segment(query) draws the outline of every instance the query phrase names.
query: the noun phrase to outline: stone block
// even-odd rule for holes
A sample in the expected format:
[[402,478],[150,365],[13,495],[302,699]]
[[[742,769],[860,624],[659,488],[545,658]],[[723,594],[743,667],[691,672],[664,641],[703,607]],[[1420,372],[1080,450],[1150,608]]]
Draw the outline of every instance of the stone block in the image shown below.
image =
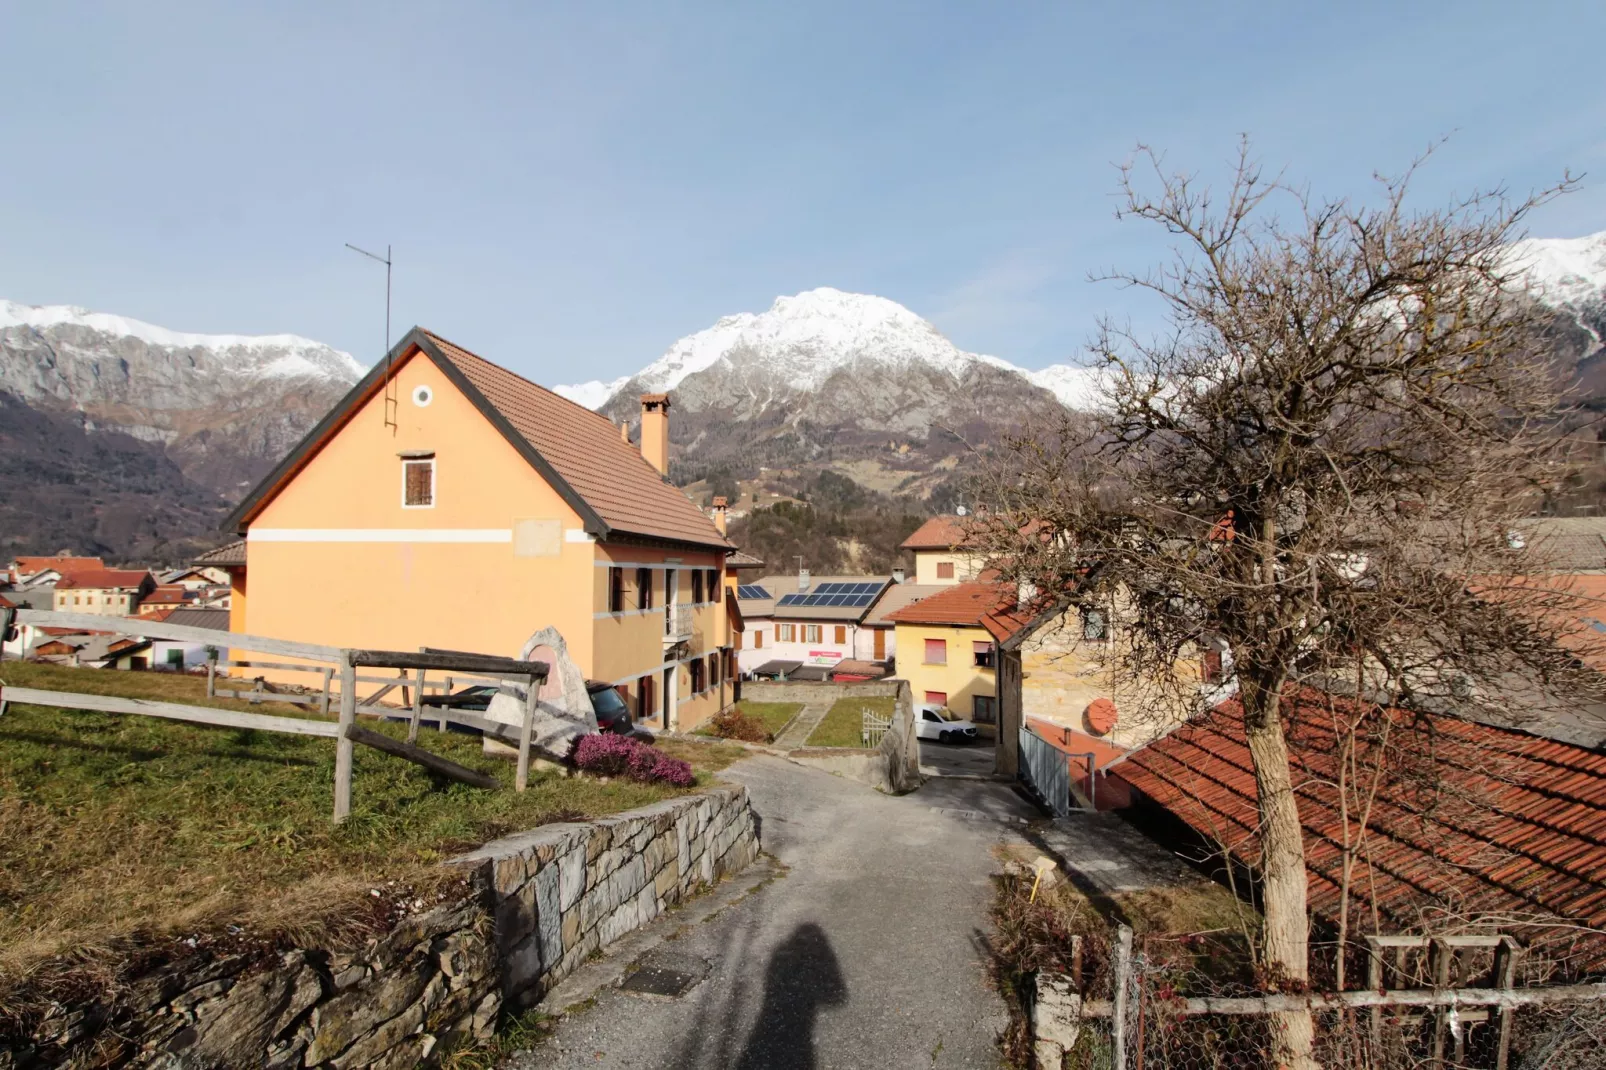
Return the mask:
[[540,870],[535,876],[537,927],[540,937],[542,960],[544,964],[555,963],[561,955],[562,942],[561,938],[562,912],[560,905],[560,872],[558,867],[549,865]]
[[563,916],[561,939],[562,946],[565,952],[574,946],[580,934],[580,914],[578,910],[571,910]]
[[377,974],[367,983],[343,993],[315,1009],[312,1040],[306,1056],[308,1065],[329,1061],[346,1050],[358,1038],[364,1036],[413,1005],[435,972],[434,958],[419,955],[386,972]]
[[1038,973],[1036,980],[1036,996],[1031,1013],[1034,1049],[1039,1067],[1060,1066],[1065,1054],[1075,1046],[1079,1034],[1082,1002],[1080,994],[1075,991],[1069,977],[1063,974]]
[[653,888],[655,895],[662,899],[667,899],[678,885],[680,874],[679,865],[672,859],[660,869],[654,881]]
[[577,851],[569,851],[558,857],[555,861],[559,874],[560,908],[565,911],[570,910],[585,889],[587,873],[585,852]]
[[[425,1014],[424,1005],[415,1002],[404,1008],[396,1015],[380,1023],[375,1029],[358,1039],[338,1057],[329,1061],[336,1070],[342,1070],[390,1065],[415,1066],[420,1055],[416,1049],[406,1052],[399,1051],[402,1041],[412,1034],[420,1032]],[[307,1059],[311,1062],[313,1052],[309,1049]],[[399,1056],[404,1062],[394,1062]]]
[[535,882],[531,882],[520,888],[517,894],[497,900],[494,912],[494,929],[498,947],[508,948],[523,942],[537,927],[537,902],[538,888]]

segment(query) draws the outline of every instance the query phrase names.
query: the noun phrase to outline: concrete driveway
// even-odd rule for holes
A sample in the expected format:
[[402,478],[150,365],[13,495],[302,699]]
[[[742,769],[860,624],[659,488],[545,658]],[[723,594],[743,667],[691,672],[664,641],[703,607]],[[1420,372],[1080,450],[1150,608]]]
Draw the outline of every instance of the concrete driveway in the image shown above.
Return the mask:
[[790,871],[715,917],[644,955],[634,985],[652,989],[662,977],[692,985],[679,997],[606,988],[591,1007],[565,1018],[549,1041],[512,1061],[518,1067],[648,1067],[798,1070],[819,1067],[992,1067],[999,1063],[994,1039],[1005,1023],[1005,1006],[985,981],[993,848],[1036,814],[1002,784],[940,779],[905,797],[889,797],[847,780],[771,757],[755,757],[729,768],[728,777],[747,784],[762,824],[762,845]]

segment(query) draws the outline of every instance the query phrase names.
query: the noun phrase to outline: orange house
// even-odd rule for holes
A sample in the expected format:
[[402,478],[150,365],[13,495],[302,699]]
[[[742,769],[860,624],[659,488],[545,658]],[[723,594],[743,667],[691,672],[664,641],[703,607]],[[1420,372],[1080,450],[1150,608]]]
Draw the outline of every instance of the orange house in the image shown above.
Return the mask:
[[232,567],[231,630],[341,646],[409,650],[425,646],[517,656],[534,632],[553,625],[586,678],[615,685],[642,723],[660,728],[689,729],[729,703],[723,572],[730,545],[711,520],[667,479],[669,398],[644,396],[640,451],[605,418],[420,328],[413,329],[242,502],[227,523],[245,539],[244,567]]

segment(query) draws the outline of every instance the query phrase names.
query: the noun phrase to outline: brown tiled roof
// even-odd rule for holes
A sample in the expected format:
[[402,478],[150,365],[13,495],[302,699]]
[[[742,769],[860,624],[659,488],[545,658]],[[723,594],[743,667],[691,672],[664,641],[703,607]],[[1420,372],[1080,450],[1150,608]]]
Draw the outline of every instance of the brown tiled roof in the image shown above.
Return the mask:
[[764,567],[765,561],[743,551],[739,550],[727,556],[725,564],[728,570],[741,570],[759,568]]
[[978,627],[986,629],[995,640],[1003,642],[1028,625],[1035,618],[1036,610],[1030,607],[1019,607],[1016,603],[1016,587],[994,582],[972,581],[952,586],[887,615],[884,619],[894,623],[921,624]]
[[149,575],[148,571],[140,570],[110,569],[103,569],[75,571],[70,575],[64,575],[62,579],[56,586],[57,590],[68,589],[113,589],[136,588],[142,585]]
[[[1390,721],[1390,754],[1431,754],[1442,791],[1426,792],[1420,768],[1384,768],[1369,821],[1371,849],[1354,862],[1350,886],[1376,898],[1378,910],[1397,928],[1421,925],[1423,910],[1448,909],[1459,915],[1558,916],[1599,929],[1606,927],[1606,753],[1444,714],[1357,706],[1354,701],[1307,689],[1285,701],[1285,727],[1304,832],[1310,907],[1335,924],[1340,903],[1344,840],[1336,786],[1338,746],[1328,702],[1353,722],[1364,712]],[[1256,788],[1239,701],[1233,699],[1110,766],[1110,771],[1205,836],[1219,839],[1246,866],[1258,859]],[[1606,939],[1585,954],[1584,966],[1593,970],[1606,964]],[[1370,779],[1371,742],[1363,737],[1357,747],[1359,765]]]
[[246,566],[246,540],[238,539],[202,554],[194,560],[194,564],[200,566],[228,567],[229,566]]
[[24,575],[32,575],[49,570],[55,570],[65,577],[74,572],[83,571],[99,571],[105,568],[104,561],[99,557],[69,556],[36,556],[16,557],[15,563],[19,572]]
[[189,592],[181,586],[173,585],[160,585],[144,597],[142,603],[147,605],[154,604],[178,606],[189,600]]
[[[697,505],[661,476],[634,447],[621,440],[618,428],[607,419],[426,330],[414,328],[392,352],[402,359],[419,351],[437,365],[584,520],[587,531],[602,539],[617,533],[725,549],[731,546]],[[385,362],[381,362],[238,507],[227,522],[241,531],[266,501],[295,474],[327,437],[339,429],[350,413],[382,386]]]
[[953,515],[938,515],[927,520],[900,545],[905,550],[949,550],[963,546],[968,536],[964,518]]

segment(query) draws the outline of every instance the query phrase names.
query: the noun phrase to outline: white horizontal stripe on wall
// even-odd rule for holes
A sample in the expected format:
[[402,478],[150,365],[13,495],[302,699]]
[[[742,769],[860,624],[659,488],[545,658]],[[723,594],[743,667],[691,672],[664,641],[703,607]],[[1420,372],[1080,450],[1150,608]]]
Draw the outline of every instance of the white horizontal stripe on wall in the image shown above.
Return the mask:
[[408,528],[374,529],[250,528],[247,534],[247,542],[318,543],[401,543],[510,544],[513,540],[512,528],[442,529]]

